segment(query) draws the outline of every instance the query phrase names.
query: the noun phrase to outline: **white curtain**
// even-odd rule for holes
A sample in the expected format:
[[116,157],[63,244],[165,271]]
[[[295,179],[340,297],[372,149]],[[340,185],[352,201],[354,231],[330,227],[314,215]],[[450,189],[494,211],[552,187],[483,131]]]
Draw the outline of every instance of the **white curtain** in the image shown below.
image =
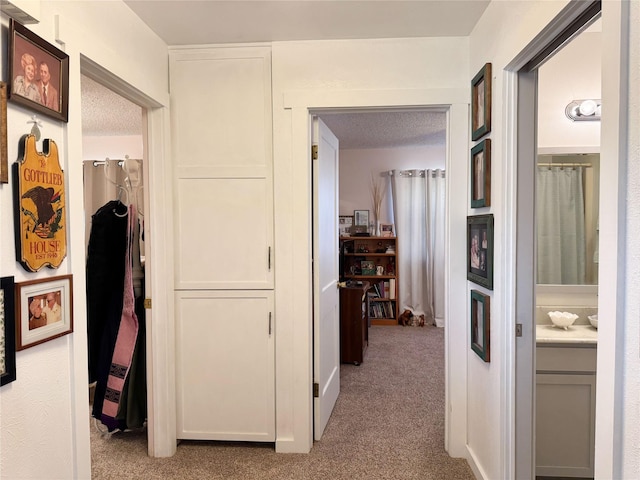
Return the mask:
[[583,167],[537,167],[537,205],[537,283],[546,284],[585,284],[586,251],[585,230],[585,208],[583,182]]
[[409,309],[416,315],[424,314],[426,320],[440,327],[444,326],[444,285],[445,213],[445,172],[441,170],[415,170],[403,171],[395,170],[390,173],[393,203],[393,213],[398,241],[398,271],[400,310]]

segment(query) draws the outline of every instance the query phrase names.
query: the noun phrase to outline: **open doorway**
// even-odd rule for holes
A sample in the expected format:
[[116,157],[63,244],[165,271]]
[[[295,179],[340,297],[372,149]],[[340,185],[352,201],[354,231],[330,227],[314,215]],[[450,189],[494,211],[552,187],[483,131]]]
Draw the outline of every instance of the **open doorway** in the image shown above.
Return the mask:
[[[143,137],[143,109],[90,77],[82,75],[83,169],[85,217],[85,250],[87,257],[87,315],[90,393],[92,454],[94,459],[100,459],[101,442],[116,441],[111,439],[113,432],[128,431],[147,436],[147,396],[145,282],[146,261],[144,235],[144,220],[145,204],[143,162],[145,149]],[[108,405],[113,404],[109,372],[115,349],[128,349],[126,382],[120,390],[122,396],[113,409],[116,415],[108,413]],[[123,342],[119,337],[123,314],[128,310],[129,342]]]
[[[515,354],[516,372],[515,408],[516,412],[515,445],[515,476],[519,478],[532,478],[536,476],[594,476],[594,455],[592,446],[594,418],[587,417],[581,425],[587,427],[580,436],[584,437],[578,452],[564,452],[563,459],[570,459],[575,465],[566,464],[557,469],[552,465],[540,466],[536,456],[549,463],[550,456],[536,445],[537,413],[542,421],[546,415],[537,404],[536,385],[541,382],[540,393],[549,397],[549,391],[565,380],[568,390],[587,392],[586,407],[580,407],[585,412],[595,413],[595,369],[586,371],[581,368],[589,366],[589,362],[581,362],[571,373],[579,373],[582,380],[592,375],[594,382],[574,382],[552,360],[569,352],[566,341],[543,342],[545,349],[538,354],[539,343],[537,338],[542,321],[551,325],[551,321],[542,308],[536,308],[538,293],[543,294],[545,289],[537,285],[538,275],[537,260],[540,252],[537,240],[536,177],[540,131],[537,119],[543,122],[543,98],[538,101],[541,67],[598,18],[601,7],[599,2],[574,4],[570,12],[558,17],[540,34],[540,38],[517,57],[506,69],[517,73],[510,88],[514,101],[514,110],[517,114],[517,140],[514,144],[517,157],[517,190],[516,227],[518,234],[516,241],[516,290],[515,295],[516,315],[520,322]],[[568,309],[568,305],[575,307],[575,301],[561,294],[561,287],[553,286],[556,294],[552,304],[560,310]],[[565,107],[574,100],[585,100],[589,96],[584,91],[585,98],[568,98],[554,117],[571,124],[565,113]],[[569,82],[570,91],[582,83],[576,78]],[[591,328],[586,317],[590,313],[584,310],[582,322]],[[559,136],[565,141],[568,135],[564,133]],[[554,77],[552,81],[556,87],[559,80]],[[549,378],[549,374],[557,374],[557,378]],[[548,169],[549,161],[542,161]],[[601,72],[593,71],[598,78]],[[584,349],[579,353],[587,354]],[[553,124],[554,120],[544,126]]]
[[[400,259],[395,253],[398,214],[394,215],[394,194],[398,188],[392,178],[393,172],[408,172],[428,183],[423,172],[440,171],[444,190],[444,171],[447,161],[446,138],[447,116],[441,109],[414,109],[399,111],[390,109],[378,111],[322,111],[318,115],[340,142],[338,180],[329,184],[339,187],[337,212],[342,220],[350,218],[355,230],[341,228],[340,243],[352,243],[350,239],[387,244],[392,240],[394,251],[370,252],[380,264],[371,273],[362,270],[347,272],[339,271],[341,281],[349,278],[347,287],[366,285],[364,306],[366,322],[398,327],[401,309],[411,308],[411,285],[400,286],[397,275]],[[414,316],[424,322],[424,315],[428,315],[428,322],[444,327],[444,278],[440,279],[432,274],[429,278],[413,275],[414,283],[420,281],[421,289],[440,293],[440,298],[435,294],[421,298]],[[428,224],[423,215],[422,224],[404,228],[425,231],[414,239],[414,243],[425,243],[421,248],[406,248],[403,260],[405,264],[421,264],[415,259],[419,252],[426,252],[427,257],[433,258],[437,253],[428,249],[428,233],[433,233],[435,222]],[[444,252],[444,191],[441,191],[442,202],[432,208],[441,207],[441,223],[437,225],[443,241],[437,254]],[[341,349],[339,345],[328,345],[318,342],[317,337],[314,344],[316,353],[326,350],[328,355]],[[415,188],[413,203],[425,202],[424,209],[429,208],[428,193],[422,190],[422,194]],[[380,230],[380,224],[392,227],[384,235]],[[389,283],[394,285],[393,294],[389,294],[389,287],[382,286]],[[314,251],[336,250],[315,246]],[[368,336],[365,330],[360,340],[366,343]],[[319,295],[317,278],[313,295]],[[319,382],[318,391],[323,393],[323,383]],[[332,241],[338,244],[338,230]],[[340,269],[346,268],[346,262],[340,261]],[[420,320],[408,325],[421,326]],[[333,223],[338,226],[338,219],[336,214]],[[378,190],[378,196],[372,196],[372,192]],[[358,252],[352,252],[339,255],[353,255]],[[446,262],[442,259],[442,274]],[[400,297],[403,287],[407,293]],[[360,215],[366,216],[364,224]],[[313,175],[317,174],[316,162]],[[326,336],[319,335],[323,341]]]

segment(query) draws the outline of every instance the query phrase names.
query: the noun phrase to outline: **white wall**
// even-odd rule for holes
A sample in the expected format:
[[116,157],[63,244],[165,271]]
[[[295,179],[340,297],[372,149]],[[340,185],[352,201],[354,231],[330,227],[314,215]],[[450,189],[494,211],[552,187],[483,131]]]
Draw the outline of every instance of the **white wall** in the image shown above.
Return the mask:
[[83,136],[82,142],[83,160],[103,160],[106,158],[121,160],[127,156],[132,159],[143,159],[143,139],[141,135],[135,136]]
[[[473,401],[469,401],[467,420],[467,444],[473,467],[477,475],[485,479],[512,478],[514,447],[511,440],[514,426],[510,417],[513,407],[508,400],[514,378],[513,346],[514,342],[511,298],[514,263],[511,247],[515,232],[509,231],[505,225],[511,225],[513,181],[514,157],[505,158],[507,131],[513,127],[506,119],[505,93],[506,89],[504,69],[566,5],[566,1],[530,2],[508,2],[491,2],[470,36],[470,64],[469,79],[487,62],[492,63],[493,89],[492,104],[492,131],[489,136],[492,141],[492,204],[487,213],[493,213],[495,221],[494,248],[494,287],[491,297],[491,363],[487,364],[475,355],[468,355],[467,391],[473,394]],[[477,214],[475,210],[469,210],[469,214]]]
[[[40,22],[27,28],[70,55],[69,102],[69,123],[63,123],[40,116],[43,138],[53,139],[59,147],[60,160],[65,173],[67,216],[67,258],[57,270],[44,269],[36,273],[28,273],[15,261],[12,183],[0,186],[0,268],[3,276],[14,275],[16,282],[71,273],[74,281],[74,333],[17,353],[17,380],[0,390],[0,478],[90,478],[88,381],[87,375],[85,279],[83,190],[82,179],[82,149],[80,69],[81,55],[112,72],[150,98],[168,103],[167,47],[122,2],[58,2],[42,1],[40,11]],[[19,138],[32,127],[26,123],[33,113],[10,102],[8,106],[8,151],[10,163],[17,158]],[[8,18],[3,15],[1,23],[4,41],[8,25]],[[1,62],[0,78],[7,79],[6,62]],[[3,41],[1,56],[7,59],[7,44]]]
[[584,121],[572,122],[565,114],[565,108],[570,101],[584,99],[601,99],[601,69],[602,41],[600,32],[583,32],[539,68],[538,85],[538,146],[543,153],[557,152],[562,153],[572,151],[582,153],[599,152],[600,144],[600,122]]
[[388,176],[383,173],[396,169],[402,170],[415,169],[445,169],[446,145],[441,145],[370,149],[340,149],[339,210],[339,215],[353,215],[356,209],[370,210],[370,222],[376,221],[373,215],[373,204],[371,194],[371,178],[379,179],[384,187],[385,196],[383,198],[379,221],[383,224],[394,223],[391,208],[391,193]]
[[[276,355],[277,409],[277,450],[302,452],[311,449],[311,291],[311,213],[310,110],[356,107],[379,107],[453,105],[447,117],[450,133],[448,175],[453,172],[458,181],[466,185],[468,150],[468,44],[466,38],[448,38],[335,41],[281,42],[273,43],[272,58],[274,121],[274,169],[276,226],[276,315],[278,319],[278,338]],[[458,402],[466,399],[465,395],[452,395],[448,411],[456,426],[448,438],[450,451],[456,456],[463,456],[465,410]],[[454,218],[451,244],[455,250],[464,250],[464,216],[466,197],[458,195],[449,205]],[[466,320],[463,306],[462,311],[451,310],[449,318],[454,357],[464,355]],[[464,260],[457,254],[452,261],[458,262],[450,291],[465,289]],[[451,380],[455,393],[464,381],[465,370],[456,372]],[[301,68],[312,61],[314,68]],[[465,368],[457,362],[452,368]]]

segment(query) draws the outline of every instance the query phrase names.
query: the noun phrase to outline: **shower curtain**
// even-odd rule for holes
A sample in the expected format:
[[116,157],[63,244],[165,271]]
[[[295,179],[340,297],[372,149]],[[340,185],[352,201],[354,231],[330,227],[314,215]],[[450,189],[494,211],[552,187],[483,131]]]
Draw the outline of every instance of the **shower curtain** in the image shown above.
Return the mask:
[[537,283],[546,284],[585,284],[586,251],[585,230],[585,209],[583,179],[583,167],[537,167],[537,202],[536,206],[537,218]]
[[390,173],[393,203],[393,213],[398,241],[399,298],[401,311],[408,308],[415,315],[424,314],[427,321],[440,327],[444,326],[445,217],[445,171],[439,170],[415,170],[403,171],[395,170]]

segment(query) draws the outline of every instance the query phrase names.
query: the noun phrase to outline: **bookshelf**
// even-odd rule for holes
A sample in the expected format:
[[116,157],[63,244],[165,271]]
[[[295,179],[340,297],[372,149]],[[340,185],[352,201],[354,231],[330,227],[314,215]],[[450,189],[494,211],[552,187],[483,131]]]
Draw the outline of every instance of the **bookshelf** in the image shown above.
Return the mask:
[[376,237],[344,236],[340,238],[342,257],[341,265],[343,278],[353,281],[369,282],[370,286],[367,293],[368,315],[371,325],[397,325],[399,312],[397,303],[399,286],[397,279],[397,237]]

